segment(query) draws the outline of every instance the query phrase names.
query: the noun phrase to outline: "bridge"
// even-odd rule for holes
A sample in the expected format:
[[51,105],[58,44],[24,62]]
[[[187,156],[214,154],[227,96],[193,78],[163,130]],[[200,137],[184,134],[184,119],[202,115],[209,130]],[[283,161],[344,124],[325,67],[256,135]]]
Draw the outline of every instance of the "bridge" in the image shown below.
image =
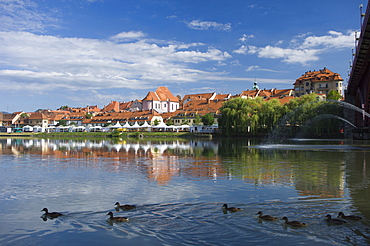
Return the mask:
[[[362,23],[360,37],[356,38],[357,46],[354,54],[354,58],[346,92],[345,93],[345,101],[363,110],[363,113],[348,109],[345,112],[345,118],[350,120],[358,129],[352,131],[354,138],[370,139],[370,130],[369,132],[370,121],[369,117],[366,117],[365,112],[370,113],[370,17],[369,19],[370,11],[370,0],[369,0],[367,6],[365,14],[361,14]],[[352,135],[347,132],[347,136]]]

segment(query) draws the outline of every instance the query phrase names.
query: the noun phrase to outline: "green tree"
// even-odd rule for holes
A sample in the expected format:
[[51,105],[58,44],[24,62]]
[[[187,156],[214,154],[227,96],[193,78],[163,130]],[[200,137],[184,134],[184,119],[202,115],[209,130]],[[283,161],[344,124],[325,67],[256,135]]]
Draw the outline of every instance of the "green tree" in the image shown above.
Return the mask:
[[62,106],[58,109],[60,110],[64,110],[69,109],[69,106],[65,105],[66,106]]
[[27,113],[23,113],[19,116],[22,118],[26,118],[31,116]]
[[328,93],[327,98],[329,100],[339,100],[341,97],[340,93],[336,90],[332,90]]
[[271,130],[274,126],[279,120],[286,111],[284,105],[283,107],[277,99],[271,99],[273,100],[266,101],[262,101],[261,104],[260,110],[257,112],[259,120],[259,126],[268,130]]
[[234,98],[222,104],[221,111],[221,116],[218,121],[219,123],[219,127],[223,134],[230,136],[231,135],[235,135],[246,132],[250,129],[254,130],[258,121],[258,115],[254,113],[258,110],[258,103],[253,99]]
[[197,126],[201,124],[202,122],[202,120],[199,114],[196,114],[194,119],[194,123],[193,121],[194,125],[196,125]]
[[93,116],[94,115],[90,113],[86,113],[85,116],[86,119],[91,119]]
[[214,121],[214,116],[210,113],[208,113],[204,115],[201,119],[202,123],[206,126],[210,126],[213,125]]
[[158,119],[155,119],[153,123],[155,126],[159,125],[159,123],[160,123]]
[[67,125],[66,122],[68,121],[64,120],[59,120],[57,125],[60,126],[66,126]]
[[189,121],[186,115],[185,114],[182,122],[182,125],[186,125],[189,124]]
[[166,125],[169,126],[174,125],[173,119],[171,118],[167,121]]

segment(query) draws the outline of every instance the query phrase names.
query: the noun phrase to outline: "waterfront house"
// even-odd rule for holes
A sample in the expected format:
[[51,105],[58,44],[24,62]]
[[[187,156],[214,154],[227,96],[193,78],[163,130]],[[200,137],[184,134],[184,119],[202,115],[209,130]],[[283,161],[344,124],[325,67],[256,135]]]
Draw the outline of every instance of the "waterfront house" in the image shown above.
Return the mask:
[[120,111],[126,110],[127,111],[137,111],[142,110],[142,100],[137,99],[127,102],[121,102],[119,106]]
[[168,112],[172,112],[176,111],[179,107],[180,101],[180,99],[172,94],[167,87],[159,86],[155,92],[149,92],[143,100],[142,103],[142,109],[145,110],[154,110],[160,113]]
[[201,100],[194,100],[188,102],[175,112],[177,114],[173,117],[173,121],[175,125],[184,125],[182,124],[195,125],[195,119],[197,114],[201,117],[208,113],[212,114],[215,120],[214,124],[217,124],[217,121],[220,115],[220,109],[224,100],[207,100],[209,101]]
[[47,128],[49,123],[49,119],[44,113],[36,112],[37,113],[32,113],[22,114],[22,115],[18,120],[19,127],[28,126],[26,125],[33,127],[38,126],[42,128],[43,129]]
[[155,122],[164,122],[160,114],[154,110],[143,110],[139,111],[130,112],[132,111],[114,112],[108,112],[100,113],[91,119],[87,119],[83,120],[82,125],[87,126],[97,126],[106,127],[110,125],[115,125],[118,121],[122,125],[126,124],[134,125],[136,121],[140,126],[146,122],[152,126]]
[[110,103],[103,108],[102,111],[103,112],[119,112],[120,110],[119,106],[120,106],[119,102],[115,101],[111,101],[111,103]]
[[193,94],[185,95],[182,100],[181,102],[181,106],[182,106],[191,101],[207,101],[214,100],[217,94],[218,93],[214,92],[212,93],[207,93]]
[[324,67],[325,68],[317,71],[308,71],[296,80],[294,84],[294,96],[298,97],[304,95],[313,93],[320,94],[328,94],[331,90],[335,90],[339,92],[342,97],[343,95],[343,80],[339,74],[335,73]]
[[72,124],[78,126],[82,126],[82,123],[83,121],[86,117],[86,113],[84,112],[72,112],[61,119],[66,121],[66,125],[70,125]]
[[11,114],[3,114],[3,116],[2,125],[6,127],[19,127],[19,120],[21,116],[24,112],[22,111],[20,112],[15,112]]

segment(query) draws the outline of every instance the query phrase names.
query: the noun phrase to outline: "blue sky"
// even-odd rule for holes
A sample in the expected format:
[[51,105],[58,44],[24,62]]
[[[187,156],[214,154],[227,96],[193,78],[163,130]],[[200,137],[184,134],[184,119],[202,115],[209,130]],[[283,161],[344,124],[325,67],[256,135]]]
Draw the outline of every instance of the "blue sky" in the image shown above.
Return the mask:
[[255,79],[261,88],[275,88],[282,89],[293,88],[294,81],[307,71],[327,68],[338,73],[346,80],[355,40],[355,30],[360,31],[360,3],[364,13],[368,3],[364,0],[313,0],[309,1],[297,0],[196,0],[0,0],[0,79],[0,111],[34,111],[40,108],[55,109],[65,105],[76,107],[95,105],[102,107],[113,101],[127,101],[144,98],[148,91],[153,91],[159,86],[167,86],[173,94],[183,96],[187,94],[212,92],[238,94],[244,90],[251,89]]

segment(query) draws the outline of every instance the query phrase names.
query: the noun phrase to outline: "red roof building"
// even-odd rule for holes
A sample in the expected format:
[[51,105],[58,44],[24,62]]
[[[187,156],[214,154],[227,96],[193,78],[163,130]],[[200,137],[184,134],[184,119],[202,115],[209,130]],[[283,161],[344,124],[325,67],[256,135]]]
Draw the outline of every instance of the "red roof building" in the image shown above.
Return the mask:
[[339,74],[335,73],[324,67],[325,68],[317,71],[308,71],[295,81],[294,86],[294,96],[300,96],[313,93],[320,94],[328,94],[331,90],[335,90],[339,92],[343,97],[343,80]]

